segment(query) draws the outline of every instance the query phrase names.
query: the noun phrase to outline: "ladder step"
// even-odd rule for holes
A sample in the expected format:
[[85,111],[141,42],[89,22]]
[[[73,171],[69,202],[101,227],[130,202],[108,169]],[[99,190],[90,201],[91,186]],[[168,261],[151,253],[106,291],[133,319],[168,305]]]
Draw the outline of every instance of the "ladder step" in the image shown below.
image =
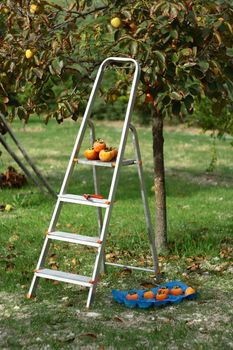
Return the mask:
[[106,199],[92,198],[91,196],[89,199],[85,199],[85,197],[81,195],[65,194],[58,196],[61,201],[64,202],[79,204],[81,204],[89,206],[101,207],[105,208],[109,207],[110,202]]
[[37,270],[35,273],[37,277],[45,278],[48,279],[55,280],[63,282],[75,284],[84,286],[89,287],[93,286],[93,283],[91,283],[91,277],[83,276],[75,274],[64,272],[56,270],[48,269],[44,268],[46,269]]
[[[82,159],[78,159],[75,161],[79,164],[85,164],[94,166],[111,167],[115,167],[116,163],[116,161],[108,162],[103,162],[99,160],[92,160]],[[124,166],[136,164],[139,163],[135,160],[131,159],[127,160],[123,160],[121,165]]]
[[48,238],[50,239],[62,241],[79,244],[86,245],[86,246],[99,247],[101,244],[99,237],[94,237],[86,236],[70,233],[58,231],[56,231],[48,233]]

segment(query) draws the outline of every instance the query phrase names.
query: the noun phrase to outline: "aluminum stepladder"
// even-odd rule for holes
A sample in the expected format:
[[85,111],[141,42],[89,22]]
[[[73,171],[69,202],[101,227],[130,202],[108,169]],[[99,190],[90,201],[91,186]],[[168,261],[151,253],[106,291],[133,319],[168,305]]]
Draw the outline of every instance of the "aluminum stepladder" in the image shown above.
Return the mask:
[[[152,272],[156,275],[159,273],[157,256],[148,202],[143,175],[142,162],[137,133],[135,127],[130,123],[138,85],[140,76],[140,67],[137,61],[131,58],[111,57],[104,60],[99,68],[84,115],[68,165],[57,201],[54,210],[48,230],[34,274],[27,297],[30,298],[34,296],[39,282],[39,278],[45,278],[84,286],[89,288],[88,296],[86,306],[90,307],[94,297],[97,285],[99,273],[103,269],[105,265],[110,265]],[[105,244],[119,176],[120,167],[135,164],[136,164],[138,172],[147,230],[153,259],[153,269],[129,266],[105,262],[104,255]],[[95,138],[94,124],[90,119],[91,110],[93,106],[95,98],[103,77],[104,71],[108,64],[133,64],[135,67],[131,89],[120,141],[119,145],[117,158],[115,162],[90,161],[85,159],[78,158],[79,153],[86,129],[89,125],[91,132],[92,142]],[[92,275],[90,277],[44,268],[45,261],[47,256],[50,244],[52,240],[74,243],[97,248],[97,252]],[[99,186],[96,167],[101,166],[113,167],[114,170],[108,198],[104,199],[94,198],[85,199],[83,195],[68,194],[67,190],[75,165],[88,164],[93,167],[93,174],[95,193],[99,194]],[[63,203],[69,203],[93,206],[97,208],[97,213],[99,232],[99,237],[91,237],[71,233],[56,231],[56,226],[62,207]],[[123,158],[129,130],[131,130],[136,159],[132,160],[124,160]],[[102,208],[106,210],[102,218]]]

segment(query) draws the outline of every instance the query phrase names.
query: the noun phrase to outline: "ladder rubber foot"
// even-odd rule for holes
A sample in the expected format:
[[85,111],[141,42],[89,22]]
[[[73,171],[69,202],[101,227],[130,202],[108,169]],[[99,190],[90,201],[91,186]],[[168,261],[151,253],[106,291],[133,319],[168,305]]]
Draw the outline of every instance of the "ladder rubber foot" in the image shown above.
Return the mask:
[[27,299],[33,299],[33,298],[32,294],[28,293],[26,296]]

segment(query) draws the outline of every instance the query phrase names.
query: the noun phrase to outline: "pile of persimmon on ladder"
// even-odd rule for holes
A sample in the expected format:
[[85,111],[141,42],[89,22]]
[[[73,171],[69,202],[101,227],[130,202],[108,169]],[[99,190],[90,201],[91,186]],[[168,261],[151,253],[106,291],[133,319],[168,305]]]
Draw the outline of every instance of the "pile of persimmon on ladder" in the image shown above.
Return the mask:
[[118,152],[116,148],[111,147],[107,147],[106,143],[101,139],[97,139],[93,144],[93,147],[85,150],[84,155],[88,160],[99,160],[103,162],[109,162],[113,160],[117,157]]

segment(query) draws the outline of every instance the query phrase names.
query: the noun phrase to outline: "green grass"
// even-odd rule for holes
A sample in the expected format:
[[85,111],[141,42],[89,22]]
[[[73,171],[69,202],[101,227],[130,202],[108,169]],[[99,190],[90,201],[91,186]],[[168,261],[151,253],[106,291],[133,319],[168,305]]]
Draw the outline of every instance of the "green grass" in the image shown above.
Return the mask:
[[[27,292],[56,200],[42,195],[31,183],[19,190],[0,190],[0,204],[11,204],[15,208],[9,212],[0,212],[0,321],[0,342],[5,349],[45,349],[47,344],[52,349],[74,349],[79,348],[108,349],[159,349],[165,346],[196,349],[223,348],[228,350],[232,345],[230,294],[232,290],[232,270],[230,251],[233,245],[233,219],[232,208],[233,186],[232,176],[233,166],[233,155],[229,140],[216,140],[217,163],[212,173],[205,172],[211,161],[213,147],[209,136],[194,130],[167,127],[165,131],[165,155],[170,256],[160,258],[161,269],[165,280],[177,279],[192,285],[201,292],[199,301],[185,302],[180,305],[156,310],[129,310],[111,301],[111,289],[145,288],[145,281],[154,281],[143,273],[126,274],[117,269],[109,268],[109,273],[102,277],[93,308],[94,316],[84,309],[88,290],[64,284],[55,285],[48,281],[41,281],[36,301],[23,298]],[[117,262],[151,265],[151,260],[138,184],[137,173],[134,167],[122,168],[106,249],[107,257],[111,259],[113,255]],[[78,129],[80,124],[68,121],[61,126],[52,121],[46,126],[38,120],[34,120],[24,128],[17,122],[13,127],[18,137],[54,189],[59,190]],[[56,263],[59,269],[90,275],[95,251],[66,244],[53,244],[50,250],[47,265],[53,268]],[[59,230],[96,235],[97,226],[94,209],[66,204],[61,214],[58,226]],[[154,219],[153,166],[150,128],[138,128],[150,208]],[[91,169],[80,165],[75,172],[69,188],[70,193],[91,193],[93,189]],[[117,146],[120,136],[120,122],[110,124],[98,122],[96,128],[96,137],[104,137],[109,144]],[[101,168],[101,193],[107,196],[112,171]],[[4,151],[0,161],[0,172],[6,171],[7,166],[15,164]],[[129,141],[127,148],[127,156],[132,156],[133,151]],[[192,271],[189,266],[197,262],[200,266]],[[84,148],[89,144],[88,135],[85,139]]]

